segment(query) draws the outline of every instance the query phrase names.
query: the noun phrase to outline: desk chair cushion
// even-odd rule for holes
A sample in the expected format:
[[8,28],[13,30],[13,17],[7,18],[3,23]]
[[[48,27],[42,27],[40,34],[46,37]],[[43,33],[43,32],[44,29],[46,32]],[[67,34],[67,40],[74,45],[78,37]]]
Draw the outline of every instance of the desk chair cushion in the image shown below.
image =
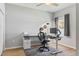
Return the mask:
[[40,32],[39,34],[38,32],[38,37],[41,42],[45,42],[46,43],[50,41],[48,40],[47,39],[47,38],[44,32]]

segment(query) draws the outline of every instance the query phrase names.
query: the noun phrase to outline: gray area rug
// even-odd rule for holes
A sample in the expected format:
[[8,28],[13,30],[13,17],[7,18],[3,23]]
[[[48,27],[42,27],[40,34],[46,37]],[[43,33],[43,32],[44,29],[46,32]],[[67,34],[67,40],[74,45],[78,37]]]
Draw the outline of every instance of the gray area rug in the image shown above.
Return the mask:
[[[26,56],[63,56],[68,55],[62,51],[60,53],[59,50],[57,50],[54,48],[50,48],[49,47],[50,51],[44,50],[44,52],[41,52],[37,49],[39,48],[34,48],[25,50],[24,49]],[[56,53],[56,51],[59,52],[59,53]]]

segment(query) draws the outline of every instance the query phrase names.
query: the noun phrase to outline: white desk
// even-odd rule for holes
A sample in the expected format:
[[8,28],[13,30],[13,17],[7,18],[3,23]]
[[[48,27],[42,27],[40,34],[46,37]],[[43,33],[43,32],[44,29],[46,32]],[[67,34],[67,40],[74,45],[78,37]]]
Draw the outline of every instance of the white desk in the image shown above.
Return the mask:
[[23,48],[26,49],[30,49],[31,47],[31,39],[30,39],[23,37]]

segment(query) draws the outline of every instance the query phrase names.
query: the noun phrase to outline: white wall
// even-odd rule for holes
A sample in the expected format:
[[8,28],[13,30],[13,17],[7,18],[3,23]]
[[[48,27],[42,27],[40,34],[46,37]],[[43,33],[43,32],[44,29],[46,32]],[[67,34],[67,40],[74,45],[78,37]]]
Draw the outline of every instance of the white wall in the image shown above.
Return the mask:
[[5,14],[4,16],[5,11],[4,4],[2,3],[0,3],[0,56],[2,54],[4,42],[4,37],[3,39],[4,35],[4,20],[5,16],[4,18]]
[[77,3],[76,6],[76,16],[77,14],[76,19],[76,43],[77,47],[76,45],[77,49],[77,54],[79,57],[79,3]]
[[29,8],[17,6],[16,5],[6,4],[6,14],[5,27],[6,27],[5,30],[5,47],[8,48],[22,46],[22,37],[21,33],[24,32],[28,32],[30,34],[37,34],[39,29],[39,26],[44,23],[48,21],[48,22],[52,19],[50,18],[51,16],[49,15],[52,15],[47,12],[37,10]]
[[70,14],[70,34],[71,36],[70,37],[64,36],[61,41],[62,44],[69,46],[73,48],[76,48],[76,5],[75,4],[73,5],[68,7],[64,9],[54,13],[56,14],[53,16],[57,17],[61,17],[68,13]]

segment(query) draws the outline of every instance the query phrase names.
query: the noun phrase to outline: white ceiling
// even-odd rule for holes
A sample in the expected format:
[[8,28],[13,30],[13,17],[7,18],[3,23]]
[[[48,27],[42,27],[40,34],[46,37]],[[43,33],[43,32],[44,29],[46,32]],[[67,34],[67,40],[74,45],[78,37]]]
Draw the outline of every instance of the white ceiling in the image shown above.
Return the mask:
[[44,11],[52,12],[56,12],[57,11],[65,8],[69,6],[75,4],[73,3],[58,3],[58,6],[52,6],[54,5],[50,6],[44,4],[40,6],[35,6],[40,3],[15,3],[13,4],[17,5],[30,8],[36,9]]

